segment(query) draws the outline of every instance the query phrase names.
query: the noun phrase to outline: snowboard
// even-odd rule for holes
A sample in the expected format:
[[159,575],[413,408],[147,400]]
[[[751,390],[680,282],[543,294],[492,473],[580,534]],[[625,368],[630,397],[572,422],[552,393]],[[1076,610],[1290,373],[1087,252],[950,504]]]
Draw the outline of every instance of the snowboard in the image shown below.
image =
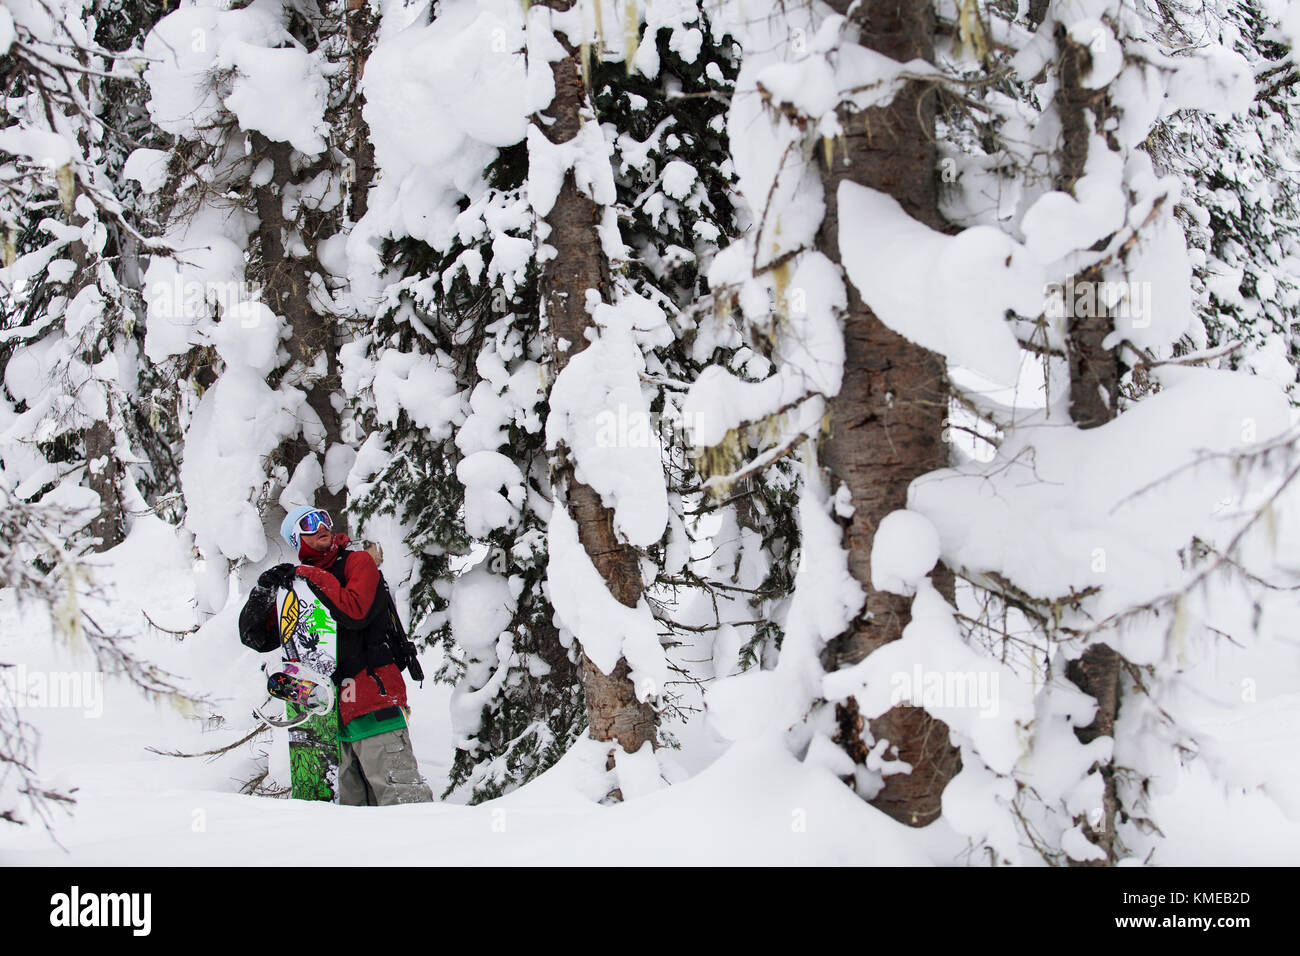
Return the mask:
[[[290,762],[291,796],[295,799],[338,802],[338,779],[340,759],[338,700],[336,694],[329,711],[312,715],[288,729]],[[337,646],[337,625],[329,611],[302,580],[296,580],[292,590],[281,589],[277,594],[280,635],[284,660],[301,664],[320,675],[332,676],[336,666]],[[305,711],[294,703],[285,701],[286,721],[294,723]]]

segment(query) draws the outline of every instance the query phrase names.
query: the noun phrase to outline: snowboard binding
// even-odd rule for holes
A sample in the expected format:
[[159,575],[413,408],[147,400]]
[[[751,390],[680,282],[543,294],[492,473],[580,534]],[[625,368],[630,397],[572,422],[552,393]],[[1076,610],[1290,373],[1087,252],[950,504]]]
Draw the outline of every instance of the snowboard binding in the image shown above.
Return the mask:
[[267,691],[273,697],[295,705],[301,712],[294,717],[282,719],[268,716],[259,709],[254,709],[254,716],[271,726],[279,728],[293,728],[316,716],[330,712],[334,704],[335,694],[332,680],[313,671],[294,661],[281,661],[278,665],[264,664],[262,669],[267,676]]

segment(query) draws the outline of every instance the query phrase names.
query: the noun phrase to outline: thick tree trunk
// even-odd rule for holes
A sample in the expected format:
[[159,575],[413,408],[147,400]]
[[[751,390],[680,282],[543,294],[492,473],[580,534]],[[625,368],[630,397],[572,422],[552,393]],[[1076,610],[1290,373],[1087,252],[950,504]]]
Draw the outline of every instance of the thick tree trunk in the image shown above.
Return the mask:
[[[915,345],[885,327],[848,282],[849,301],[845,327],[846,363],[842,389],[831,404],[831,430],[823,458],[835,480],[848,485],[855,510],[844,533],[851,572],[867,593],[866,609],[844,634],[827,646],[827,665],[834,668],[849,667],[883,645],[899,638],[910,617],[910,599],[871,588],[870,557],[873,538],[883,516],[907,505],[907,486],[917,477],[949,463],[942,437],[949,398],[944,358]],[[934,95],[912,84],[888,106],[845,118],[847,156],[836,146],[833,165],[822,174],[827,211],[819,236],[819,249],[839,262],[837,189],[846,180],[890,194],[916,219],[935,229],[945,228],[937,207],[937,160],[933,136]],[[923,827],[940,815],[942,790],[961,765],[945,724],[920,709],[900,705],[870,723],[874,739],[887,738],[913,772],[888,776],[873,804],[902,823]],[[901,62],[917,57],[932,59],[933,15],[930,0],[871,0],[854,8],[853,21],[862,25],[861,43]],[[866,760],[862,718],[853,699],[836,709],[840,727],[837,739],[858,764]],[[952,576],[940,566],[933,578],[942,593],[952,599]],[[831,7],[847,14],[849,0],[832,0]],[[854,223],[852,228],[871,229],[872,223]]]
[[[557,255],[544,265],[541,283],[542,302],[550,327],[553,374],[558,375],[572,357],[588,345],[585,332],[591,324],[585,300],[587,290],[596,289],[604,299],[608,294],[607,266],[596,229],[602,211],[598,205],[578,190],[571,170],[546,221],[551,231],[545,242],[554,247]],[[636,752],[647,740],[657,747],[655,711],[651,705],[637,700],[624,659],[606,676],[583,653],[580,666],[591,738],[602,741],[617,741],[626,752]],[[641,597],[642,583],[637,550],[616,538],[610,510],[604,507],[596,491],[576,481],[571,472],[564,476],[568,487],[567,505],[577,526],[579,539],[612,595],[627,607],[635,606]],[[570,141],[581,129],[583,107],[587,100],[577,54],[565,44],[569,55],[551,64],[557,93],[544,115],[549,124],[539,122],[536,127],[554,143]],[[545,5],[561,11],[571,6],[569,0],[553,0]]]
[[[1117,414],[1118,391],[1122,368],[1117,350],[1102,348],[1103,339],[1113,330],[1113,318],[1106,313],[1104,296],[1097,294],[1090,299],[1096,304],[1083,315],[1076,315],[1073,301],[1066,301],[1067,335],[1070,375],[1070,415],[1078,428],[1094,428],[1112,420]],[[1108,113],[1106,91],[1087,88],[1081,81],[1091,67],[1088,47],[1072,40],[1059,26],[1056,33],[1061,74],[1056,100],[1062,120],[1062,138],[1057,188],[1071,193],[1086,164],[1092,128],[1090,113],[1096,121]],[[1121,657],[1107,645],[1094,645],[1067,667],[1067,677],[1084,693],[1098,700],[1097,716],[1088,726],[1076,729],[1077,739],[1086,744],[1101,736],[1113,736],[1119,706]],[[1080,865],[1110,865],[1116,861],[1115,826],[1118,807],[1113,761],[1099,768],[1104,784],[1101,820],[1084,819],[1085,835],[1107,855],[1105,860]],[[1075,283],[1101,283],[1101,271],[1088,271],[1075,278]]]
[[347,115],[348,130],[345,145],[353,164],[353,181],[348,185],[347,221],[354,223],[363,217],[367,208],[369,188],[373,181],[375,172],[374,147],[363,114],[364,97],[360,93],[359,85],[363,76],[365,64],[374,45],[379,20],[373,13],[367,0],[348,0],[347,29],[350,50],[349,73],[349,93]]
[[[282,203],[284,188],[295,179],[290,161],[292,149],[288,143],[271,141],[259,133],[252,133],[254,151],[272,161],[273,173],[270,182],[256,190],[262,263],[263,298],[270,308],[289,322],[292,333],[288,345],[292,363],[309,369],[323,352],[326,360],[326,374],[315,380],[307,391],[307,403],[319,417],[324,429],[324,446],[321,457],[333,445],[341,442],[341,420],[330,399],[340,388],[337,350],[332,323],[312,309],[309,296],[310,259],[288,256],[284,240],[296,231],[297,224],[284,219]],[[286,442],[287,465],[290,472],[313,450],[303,437]],[[342,511],[346,496],[343,490],[333,494],[323,487],[318,492],[314,503],[336,515]],[[315,238],[303,236],[309,247]]]

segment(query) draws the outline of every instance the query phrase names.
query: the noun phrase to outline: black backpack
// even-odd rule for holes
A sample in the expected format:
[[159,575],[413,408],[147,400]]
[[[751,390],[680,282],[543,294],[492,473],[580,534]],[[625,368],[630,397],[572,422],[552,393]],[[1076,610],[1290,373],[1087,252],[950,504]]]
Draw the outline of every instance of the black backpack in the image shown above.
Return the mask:
[[[412,679],[421,684],[425,677],[417,657],[417,648],[409,638],[401,621],[396,605],[385,577],[380,569],[379,583],[376,589],[375,604],[366,618],[367,624],[378,614],[383,616],[384,628],[384,640],[399,671],[407,671]],[[344,567],[349,551],[341,551],[329,570],[342,586],[344,582]]]
[[422,685],[424,675],[418,660],[416,646],[409,638],[402,623],[386,580],[380,570],[380,579],[376,594],[382,589],[387,606],[386,610],[387,624],[385,631],[385,639],[398,669],[407,671],[411,678]]

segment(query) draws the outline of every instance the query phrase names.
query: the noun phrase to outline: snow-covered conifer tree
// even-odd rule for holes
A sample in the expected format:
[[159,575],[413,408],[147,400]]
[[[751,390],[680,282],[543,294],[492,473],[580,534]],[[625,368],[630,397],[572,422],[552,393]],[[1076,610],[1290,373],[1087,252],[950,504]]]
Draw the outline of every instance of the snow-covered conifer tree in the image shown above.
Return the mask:
[[[907,482],[948,461],[943,439],[946,399],[944,364],[928,347],[890,329],[842,280],[846,231],[862,228],[841,206],[857,185],[871,183],[898,197],[885,211],[905,208],[929,230],[939,225],[931,104],[921,94],[934,32],[926,4],[861,7],[856,20],[834,10],[739,12],[747,26],[745,62],[729,121],[741,187],[754,221],[745,245],[728,249],[710,278],[732,288],[747,322],[773,341],[774,374],[752,383],[717,368],[708,369],[693,389],[688,404],[699,411],[724,409],[697,438],[702,445],[725,449],[739,431],[766,435],[756,466],[799,449],[812,475],[800,505],[801,565],[776,675],[753,680],[784,685],[781,708],[769,708],[761,724],[798,725],[793,745],[858,780],[859,791],[902,821],[922,825],[937,817],[943,784],[956,767],[942,724],[917,707],[898,707],[868,730],[851,693],[809,715],[822,668],[848,667],[901,635],[909,602],[880,585],[870,571],[873,534],[885,515],[906,505]],[[755,729],[737,701],[736,732]],[[903,61],[920,76],[910,84],[896,74]],[[858,30],[864,22],[888,24],[867,31],[859,43]],[[880,763],[887,738],[894,767]],[[839,521],[848,533],[843,551]],[[906,765],[912,774],[890,772]]]
[[[375,314],[371,329],[343,349],[344,386],[365,437],[347,483],[360,527],[392,541],[388,550],[412,555],[399,577],[409,585],[413,632],[420,641],[435,640],[446,654],[438,677],[457,683],[451,717],[457,750],[446,788],[471,799],[494,795],[552,764],[576,734],[580,700],[565,650],[558,643],[541,582],[545,570],[544,517],[548,480],[541,434],[540,343],[531,215],[525,193],[522,14],[503,15],[474,3],[444,4],[430,20],[428,11],[391,10],[381,27],[392,42],[378,44],[366,64],[364,110],[379,174],[348,246],[353,292],[370,288]],[[492,108],[460,111],[474,96],[486,97]],[[413,113],[428,120],[412,126]]]
[[1295,338],[1300,281],[1297,271],[1297,216],[1300,206],[1295,170],[1300,167],[1300,141],[1295,137],[1300,108],[1296,87],[1296,66],[1263,5],[1252,2],[1168,5],[1165,18],[1171,48],[1199,44],[1203,35],[1246,58],[1256,76],[1256,94],[1248,112],[1227,119],[1196,111],[1177,113],[1157,125],[1150,138],[1158,165],[1177,174],[1184,186],[1177,210],[1192,253],[1194,300],[1206,334],[1207,346],[1227,349],[1231,367],[1249,368],[1293,390],[1299,353]]
[[[367,81],[368,113],[377,137],[377,159],[390,178],[375,191],[363,230],[380,234],[384,260],[396,263],[375,333],[361,352],[348,351],[349,377],[376,428],[362,451],[352,479],[366,515],[396,514],[412,551],[421,556],[412,591],[418,633],[440,636],[449,655],[442,676],[458,681],[452,705],[458,749],[449,784],[477,800],[513,787],[555,762],[586,724],[575,649],[557,625],[545,581],[549,562],[546,535],[554,478],[545,429],[543,270],[536,259],[538,212],[529,202],[554,173],[548,157],[537,163],[525,141],[527,109],[550,93],[542,66],[525,66],[524,22],[483,4],[442,5],[427,26],[417,20],[372,59]],[[652,12],[623,28],[624,10],[607,6],[603,28],[594,7],[575,8],[564,27],[590,59],[575,68],[600,124],[588,132],[608,144],[615,244],[603,247],[619,297],[636,297],[651,323],[637,344],[646,366],[647,411],[680,425],[665,394],[691,367],[683,339],[694,326],[700,274],[731,227],[726,150],[716,118],[726,106],[720,95],[736,69],[726,42],[698,12],[660,23]],[[610,447],[632,441],[659,466],[661,439],[676,447],[673,533],[648,543],[651,559],[664,568],[687,552],[680,493],[691,484],[678,430],[629,414],[626,405],[600,420]],[[441,118],[430,143],[433,158],[460,148],[456,170],[408,157],[425,134],[409,131],[404,104],[389,96],[416,58],[459,65],[430,79],[429,99],[416,102]],[[449,93],[467,75],[491,78],[475,88],[498,103],[489,120],[448,109]],[[417,373],[443,396],[441,411],[419,423],[410,417],[416,394],[393,377],[414,381]],[[389,204],[415,187],[433,192],[431,224],[414,229],[409,214]],[[697,338],[710,357],[716,334]],[[629,73],[625,48],[639,56]]]
[[[973,20],[962,30],[991,78],[976,96],[955,101],[949,126],[950,216],[973,235],[988,225],[1003,233],[1017,339],[1042,357],[1042,373],[1015,375],[1015,352],[1006,347],[1005,373],[959,380],[958,396],[994,449],[990,460],[963,461],[914,483],[909,502],[938,528],[942,556],[975,591],[963,589],[958,606],[969,637],[1015,666],[1001,673],[1000,717],[962,730],[962,770],[945,797],[945,815],[1000,860],[1017,860],[1028,849],[1053,862],[1110,863],[1151,850],[1153,795],[1176,776],[1176,752],[1211,754],[1200,715],[1184,699],[1205,678],[1188,666],[1187,648],[1221,632],[1268,644],[1241,613],[1241,594],[1225,597],[1216,549],[1236,550],[1259,515],[1205,506],[1217,495],[1260,503],[1221,463],[1256,456],[1286,429],[1282,396],[1262,382],[1224,372],[1179,367],[1215,359],[1192,307],[1191,264],[1175,210],[1180,184],[1153,165],[1148,134],[1160,118],[1205,111],[1225,123],[1248,109],[1254,92],[1250,68],[1239,54],[1216,43],[1172,54],[1159,12],[1103,4],[1036,6],[1029,21]],[[1159,443],[1133,444],[1141,434],[1161,436]]]
[[105,3],[22,3],[5,14],[11,24],[5,59],[6,126],[0,131],[0,153],[5,159],[0,206],[3,258],[0,283],[5,319],[0,341],[5,393],[0,408],[4,479],[19,497],[81,511],[86,520],[77,528],[101,551],[120,543],[133,515],[148,511],[157,493],[174,490],[175,476],[167,430],[142,407],[141,397],[157,386],[140,353],[138,282],[132,267],[149,228],[141,217],[129,180],[137,170],[126,160],[141,117],[141,92],[132,48],[153,22],[142,6]]
[[154,183],[171,253],[152,256],[143,277],[148,307],[145,349],[149,361],[178,369],[179,418],[185,434],[181,473],[189,526],[205,562],[201,594],[209,610],[224,604],[231,563],[264,559],[281,507],[312,500],[338,511],[355,450],[343,434],[337,349],[344,321],[357,318],[352,300],[338,291],[345,283],[341,231],[355,178],[363,132],[352,128],[355,79],[349,73],[365,60],[349,33],[359,14],[340,1],[306,9],[290,3],[194,4],[171,13],[152,31],[144,44],[152,121],[172,139],[173,160]]
[[[1029,20],[991,16],[975,4],[942,5],[934,55],[899,42],[927,22],[928,4],[877,10],[858,43],[858,23],[826,12],[747,17],[746,58],[729,121],[741,188],[758,225],[714,267],[730,266],[747,323],[774,326],[780,346],[775,374],[754,385],[709,368],[693,388],[688,406],[729,410],[723,423],[698,437],[717,447],[729,428],[783,413],[769,456],[803,444],[811,470],[824,460],[845,484],[811,483],[800,504],[803,555],[776,671],[732,678],[709,691],[714,724],[734,739],[781,731],[804,760],[825,764],[908,823],[945,817],[1000,859],[1020,859],[1022,846],[1053,860],[1113,861],[1146,844],[1151,779],[1170,779],[1167,757],[1193,733],[1159,704],[1189,687],[1172,655],[1195,605],[1199,627],[1211,627],[1196,539],[1234,548],[1244,526],[1201,509],[1231,472],[1196,458],[1205,447],[1229,459],[1277,441],[1286,419],[1263,382],[1166,366],[1196,363],[1205,336],[1194,327],[1186,246],[1174,214],[1178,183],[1157,173],[1145,146],[1152,124],[1182,108],[1228,116],[1249,107],[1252,77],[1241,57],[1221,47],[1165,54],[1159,17],[1114,6],[1031,5]],[[906,122],[925,124],[933,96],[940,153],[929,153],[927,130],[888,126],[880,110],[919,97]],[[854,351],[865,328],[852,298],[905,343],[896,357],[883,345]],[[888,632],[855,664],[826,649],[844,630]],[[942,356],[908,399],[906,353],[915,347]],[[887,501],[880,480],[852,484],[855,470],[914,466]],[[953,679],[988,679],[989,707],[953,700]],[[841,455],[854,433],[896,419],[877,445]],[[856,396],[844,384],[860,372],[871,403],[837,421]],[[1126,439],[1144,427],[1160,429],[1168,444],[1136,449]],[[822,173],[848,159],[833,200],[822,201]],[[1178,521],[1150,503],[1157,492],[1179,501]],[[912,713],[938,733],[908,735]],[[793,298],[820,290],[823,300],[795,310]],[[934,445],[942,436],[953,443],[954,468]],[[862,155],[854,152],[853,115],[863,124]],[[823,402],[830,407],[830,436],[819,436]],[[1069,531],[1053,527],[1051,514],[1074,515]],[[950,590],[943,564],[957,572],[962,586]],[[1196,402],[1213,393],[1214,416]],[[927,741],[910,760],[908,739]],[[893,42],[894,58],[871,48]],[[1180,498],[1179,480],[1199,490]],[[1173,634],[1161,617],[1175,609]]]
[[[160,13],[152,4],[97,0],[90,2],[18,2],[0,9],[0,93],[6,102],[0,134],[0,501],[0,582],[20,606],[35,604],[45,612],[26,619],[33,628],[49,622],[51,637],[65,639],[70,650],[89,650],[100,674],[121,675],[152,700],[188,701],[175,679],[101,615],[102,601],[119,596],[105,591],[102,561],[86,554],[114,549],[143,515],[176,506],[175,431],[155,409],[164,382],[144,360],[139,255],[159,248],[136,184],[156,179],[157,172],[131,155],[139,137],[149,138],[139,44]],[[52,822],[51,809],[76,804],[74,796],[39,773],[34,724],[20,683],[0,685],[0,818],[9,823]],[[13,661],[0,665],[9,677]]]

